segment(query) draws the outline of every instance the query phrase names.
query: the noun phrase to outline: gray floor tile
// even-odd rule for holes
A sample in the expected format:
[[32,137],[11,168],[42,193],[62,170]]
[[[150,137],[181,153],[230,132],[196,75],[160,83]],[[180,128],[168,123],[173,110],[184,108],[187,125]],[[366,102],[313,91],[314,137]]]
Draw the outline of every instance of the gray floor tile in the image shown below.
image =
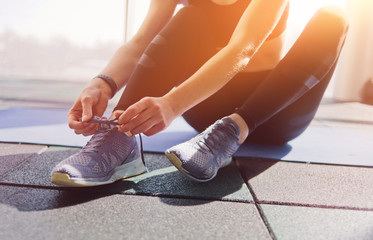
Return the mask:
[[11,171],[1,177],[0,180],[2,182],[17,184],[35,185],[44,186],[52,186],[49,182],[50,177],[50,173],[54,166],[65,158],[69,156],[78,151],[77,148],[52,147],[39,155],[35,155],[29,158],[21,165],[15,168]]
[[214,199],[218,199],[234,201],[239,201],[252,202],[253,200],[245,183],[241,177],[234,163],[220,170],[217,177],[212,180],[212,181],[204,183],[196,183],[186,178],[173,166],[171,164],[163,154],[146,154],[147,164],[149,171],[148,173],[117,183],[133,188],[124,191],[128,193],[138,193],[154,195],[169,196],[176,196],[192,198]]
[[338,209],[315,208],[305,207],[286,206],[266,205],[260,205],[269,223],[271,228],[278,240],[292,239],[296,240],[300,239],[305,240],[332,239],[345,240],[357,239],[361,240],[365,239],[368,240],[373,239],[373,211],[346,210]]
[[46,146],[36,145],[30,145],[24,144],[22,145],[18,144],[0,143],[0,176],[1,176],[10,171],[21,164],[29,158],[36,156],[42,151],[43,151],[48,148]]
[[261,160],[255,159],[249,160],[239,159],[238,165],[241,171],[250,185],[259,202],[272,203],[282,203],[308,205],[342,207],[358,209],[373,209],[373,189],[372,185],[373,179],[373,168],[351,167],[313,164],[283,162],[279,162],[268,160]]
[[[163,154],[145,154],[147,165],[149,172],[129,179],[123,180],[107,186],[108,191],[116,193],[149,195],[162,196],[177,196],[190,198],[207,199],[218,199],[234,201],[253,202],[252,197],[246,185],[234,164],[220,170],[217,177],[212,181],[205,183],[199,183],[193,182],[181,175],[171,164]],[[59,148],[55,147],[33,158],[29,159],[26,163],[3,176],[0,180],[2,182],[16,184],[33,185],[51,187],[56,187],[50,183],[50,173],[54,166],[63,159],[79,150],[71,148]]]
[[83,191],[64,191],[41,189],[35,189],[5,186],[0,186],[0,223],[0,239],[89,239],[93,237],[97,239],[240,239],[270,239],[268,232],[254,205],[249,203],[234,203],[230,202],[164,198],[124,195],[103,195],[97,190],[96,195],[92,192],[88,193]]
[[356,102],[347,102],[345,103],[327,103],[321,104],[316,114],[313,124],[316,120],[324,126],[331,127],[353,129],[373,129],[373,106],[360,103]]

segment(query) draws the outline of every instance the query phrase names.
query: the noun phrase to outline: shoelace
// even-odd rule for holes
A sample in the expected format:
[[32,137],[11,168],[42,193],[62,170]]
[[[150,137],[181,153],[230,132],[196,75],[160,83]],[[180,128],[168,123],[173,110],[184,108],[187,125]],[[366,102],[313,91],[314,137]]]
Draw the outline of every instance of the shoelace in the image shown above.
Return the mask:
[[88,142],[82,149],[83,152],[97,152],[99,147],[101,146],[101,143],[105,142],[106,139],[109,135],[110,137],[110,132],[111,132],[113,128],[108,124],[101,123],[99,128]]
[[225,136],[225,134],[223,132],[223,127],[219,124],[218,124],[214,126],[213,127],[212,129],[208,129],[208,132],[204,134],[203,138],[201,139],[203,144],[202,146],[199,142],[200,147],[206,148],[207,147],[211,153],[215,154],[215,152],[217,152],[221,149],[222,145],[220,141],[219,143],[219,138],[224,138]]
[[[99,129],[97,134],[100,134],[107,133],[107,128],[101,126],[105,125],[114,126],[118,126],[118,122],[117,120],[119,119],[120,115],[113,119],[108,119],[102,118],[95,116],[87,123],[96,123],[100,124],[100,129]],[[148,170],[144,159],[143,149],[143,145],[142,138],[141,134],[137,134],[139,135],[140,143],[140,148],[142,161],[146,169],[147,172]],[[92,148],[88,145],[96,145],[96,143],[95,139],[91,138],[92,142],[88,142],[87,146],[89,146],[88,150]]]
[[211,127],[206,130],[208,132],[202,133],[203,137],[199,143],[197,144],[201,147],[207,150],[206,147],[211,153],[215,154],[219,153],[223,148],[224,150],[225,142],[220,140],[229,137],[234,137],[235,135],[231,126],[224,126],[222,122],[221,123],[215,124]]

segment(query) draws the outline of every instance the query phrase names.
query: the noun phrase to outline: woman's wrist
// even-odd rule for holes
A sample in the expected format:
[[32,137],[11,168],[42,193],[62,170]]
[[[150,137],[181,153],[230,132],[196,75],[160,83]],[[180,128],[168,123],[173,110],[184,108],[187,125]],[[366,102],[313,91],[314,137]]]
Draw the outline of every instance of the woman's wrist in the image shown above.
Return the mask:
[[100,78],[96,78],[96,77],[92,79],[90,83],[90,86],[100,89],[100,91],[106,95],[110,98],[112,98],[113,94],[111,87],[108,85],[106,81]]
[[174,97],[175,96],[171,94],[172,90],[168,93],[162,97],[167,103],[168,101],[169,106],[173,113],[173,115],[178,116],[182,115],[187,109],[184,109],[185,105],[184,107],[181,103],[179,103],[178,99]]
[[92,83],[102,89],[110,95],[110,97],[113,97],[116,93],[118,89],[117,83],[114,80],[114,79],[109,76],[105,74],[99,74],[92,79]]

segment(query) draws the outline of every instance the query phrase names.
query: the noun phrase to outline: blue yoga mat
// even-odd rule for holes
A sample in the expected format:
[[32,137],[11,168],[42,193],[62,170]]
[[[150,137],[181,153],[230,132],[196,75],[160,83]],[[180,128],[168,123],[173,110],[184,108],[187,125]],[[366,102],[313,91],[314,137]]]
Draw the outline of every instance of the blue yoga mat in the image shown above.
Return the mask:
[[[311,126],[299,137],[283,146],[247,145],[242,145],[234,157],[257,158],[264,158],[290,161],[348,165],[373,166],[372,145],[373,147],[373,131],[335,128],[312,127]],[[85,145],[89,138],[79,135],[75,135],[73,131],[67,127],[67,110],[51,109],[13,108],[0,110],[0,142],[25,143],[80,147]],[[181,118],[177,118],[165,131],[150,137],[143,136],[144,150],[148,152],[163,152],[168,148],[174,145],[186,141],[198,133],[192,128]]]

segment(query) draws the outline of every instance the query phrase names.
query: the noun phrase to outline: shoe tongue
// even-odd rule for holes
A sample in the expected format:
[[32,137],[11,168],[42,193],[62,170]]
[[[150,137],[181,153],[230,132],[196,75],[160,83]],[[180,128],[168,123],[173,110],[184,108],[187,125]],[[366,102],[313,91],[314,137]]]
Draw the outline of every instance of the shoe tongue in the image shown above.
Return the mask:
[[107,124],[103,124],[101,123],[99,128],[87,144],[83,149],[88,152],[94,151],[97,147],[101,147],[101,145],[106,138],[112,133],[114,128],[116,128],[115,126]]
[[238,137],[240,133],[240,131],[239,127],[235,121],[229,117],[223,117],[225,118],[221,119],[222,123],[222,125],[230,131],[234,136]]

